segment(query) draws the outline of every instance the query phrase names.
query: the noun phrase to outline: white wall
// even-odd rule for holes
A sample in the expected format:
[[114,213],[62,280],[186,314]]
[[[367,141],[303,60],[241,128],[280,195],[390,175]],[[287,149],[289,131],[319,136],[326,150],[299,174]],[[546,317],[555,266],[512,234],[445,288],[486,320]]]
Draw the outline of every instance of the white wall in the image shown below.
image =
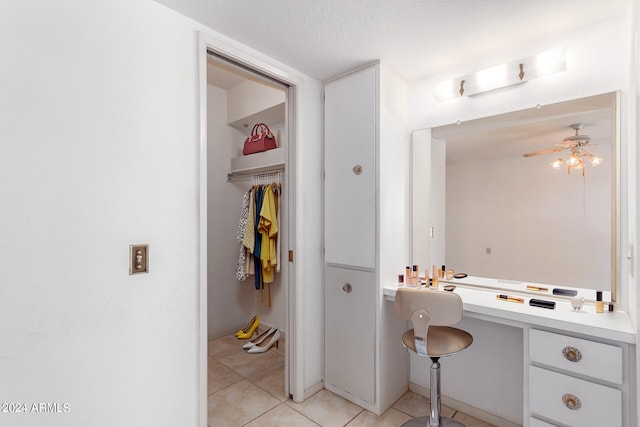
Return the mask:
[[247,80],[236,85],[229,89],[230,96],[227,111],[227,122],[230,123],[240,120],[285,101],[285,93],[280,89],[276,89],[267,85],[249,80]]
[[[526,159],[521,156],[480,161],[447,164],[446,204],[447,220],[446,266],[477,276],[498,278],[585,288],[609,290],[611,277],[610,258],[612,192],[610,182],[612,158],[603,152],[606,161],[596,168],[588,167],[583,178],[579,170],[568,175],[566,169],[556,171],[549,166],[549,160],[545,158]],[[486,248],[492,249],[490,254],[485,253]],[[576,240],[570,236],[582,236]]]
[[[295,238],[296,288],[290,296],[298,301],[298,308],[301,300],[303,309],[297,314],[298,318],[294,322],[293,327],[298,329],[297,338],[303,340],[304,350],[302,354],[296,354],[296,358],[304,367],[304,376],[302,383],[306,398],[312,389],[322,381],[323,375],[324,298],[322,256],[322,195],[321,191],[323,178],[322,171],[322,107],[321,96],[323,89],[321,82],[305,77],[302,110],[305,116],[313,119],[303,120],[301,131],[303,137],[296,147],[296,165],[297,185],[295,189],[299,212],[295,219],[298,232],[296,236],[290,236],[290,240]],[[300,325],[305,328],[300,332]]]
[[[149,0],[94,2],[63,0],[56,2],[30,1],[0,3],[3,96],[0,100],[1,134],[0,183],[0,314],[0,402],[69,402],[69,414],[1,414],[0,424],[15,426],[49,425],[134,426],[195,426],[197,422],[199,379],[198,366],[199,128],[197,30],[203,27]],[[304,83],[302,142],[310,144],[311,157],[300,156],[301,175],[312,174],[307,185],[319,188],[319,156],[313,157],[320,144],[320,83],[302,76]],[[310,214],[301,225],[310,229],[304,250],[315,251],[297,279],[312,293],[321,293],[319,227],[320,198],[302,193],[299,201]],[[128,276],[128,245],[134,243],[150,244],[150,274]],[[320,381],[321,362],[312,355],[305,364],[307,381]],[[321,346],[320,321],[309,326],[306,350]],[[318,308],[311,307],[308,318],[319,317]]]
[[406,165],[409,151],[409,136],[406,125],[408,114],[406,102],[407,96],[407,83],[382,64],[379,68],[379,130],[378,181],[379,229],[377,258],[379,286],[377,300],[376,339],[378,340],[376,362],[378,366],[379,378],[376,382],[377,407],[381,413],[392,405],[406,390],[408,375],[406,350],[401,346],[399,338],[406,329],[406,322],[399,319],[392,306],[382,295],[382,286],[396,281],[398,274],[403,274],[408,258],[408,237],[405,232],[407,215],[406,190],[409,179],[409,169]]
[[236,156],[236,148],[233,142],[233,134],[237,132],[227,125],[226,115],[227,107],[227,91],[208,85],[207,89],[208,143],[208,225],[207,229],[208,259],[208,289],[207,293],[208,307],[208,338],[212,339],[227,335],[243,327],[255,312],[254,307],[254,286],[252,281],[244,283],[237,280],[235,270],[238,261],[240,244],[236,238],[241,202],[248,183],[244,182],[226,182],[229,169],[229,158]]
[[[0,104],[3,123],[0,174],[2,192],[0,260],[0,312],[3,318],[0,329],[0,402],[68,402],[72,411],[66,414],[2,414],[1,424],[62,426],[77,425],[113,426],[162,425],[196,425],[198,236],[198,161],[196,66],[193,24],[157,5],[140,1],[90,2],[64,0],[55,4],[38,0],[0,5],[3,27],[1,80],[5,82]],[[134,243],[149,243],[149,275],[128,276],[128,245]]]

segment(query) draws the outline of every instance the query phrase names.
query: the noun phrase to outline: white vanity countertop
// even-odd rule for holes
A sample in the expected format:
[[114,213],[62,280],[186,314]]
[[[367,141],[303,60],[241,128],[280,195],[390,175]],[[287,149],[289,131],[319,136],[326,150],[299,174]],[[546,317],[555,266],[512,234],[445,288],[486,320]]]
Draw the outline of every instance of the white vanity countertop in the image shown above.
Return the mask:
[[[605,313],[596,313],[594,303],[587,300],[581,310],[575,312],[571,307],[570,298],[551,294],[554,286],[526,283],[498,281],[494,279],[468,277],[464,279],[441,280],[438,287],[441,291],[445,285],[451,284],[457,286],[453,292],[458,294],[463,300],[465,315],[490,321],[504,323],[521,323],[588,335],[599,338],[635,344],[636,340],[635,329],[628,313],[617,310],[609,313],[605,302]],[[528,305],[531,298],[556,301],[555,309],[547,309]],[[386,300],[393,301],[399,284],[384,285],[383,293]],[[498,293],[525,299],[523,303],[512,302],[497,299]],[[546,287],[550,290],[545,292],[527,291],[526,285]],[[609,295],[605,292],[605,299]]]

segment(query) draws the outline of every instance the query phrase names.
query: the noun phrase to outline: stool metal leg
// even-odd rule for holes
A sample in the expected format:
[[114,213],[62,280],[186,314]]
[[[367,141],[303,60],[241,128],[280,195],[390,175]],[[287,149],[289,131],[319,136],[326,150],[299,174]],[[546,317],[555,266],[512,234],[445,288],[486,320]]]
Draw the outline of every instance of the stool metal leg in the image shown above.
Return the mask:
[[438,358],[432,358],[432,363],[430,369],[430,416],[429,427],[439,427],[441,424],[440,412],[441,414],[440,389],[440,366]]
[[440,383],[440,369],[439,358],[433,357],[435,358],[431,358],[432,362],[430,369],[430,416],[416,418],[408,421],[401,426],[404,427],[441,427],[445,426],[458,427],[465,427],[463,423],[441,416]]

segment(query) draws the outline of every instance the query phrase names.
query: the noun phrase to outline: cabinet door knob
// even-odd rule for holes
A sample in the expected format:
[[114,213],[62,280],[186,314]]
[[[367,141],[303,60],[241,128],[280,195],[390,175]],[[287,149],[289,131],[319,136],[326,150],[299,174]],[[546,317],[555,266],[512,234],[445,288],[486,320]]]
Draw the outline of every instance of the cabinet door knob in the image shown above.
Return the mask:
[[343,291],[347,293],[351,293],[352,291],[352,285],[349,283],[345,283],[342,288]]
[[571,346],[567,346],[563,348],[562,352],[565,359],[571,362],[578,362],[582,359],[582,355],[580,350],[575,347]]
[[572,394],[568,393],[564,394],[563,393],[562,400],[563,403],[568,409],[573,410],[579,410],[581,407],[581,403],[580,399],[576,396]]
[[353,167],[353,171],[355,175],[360,175],[362,173],[363,169],[364,168],[360,165],[357,165]]

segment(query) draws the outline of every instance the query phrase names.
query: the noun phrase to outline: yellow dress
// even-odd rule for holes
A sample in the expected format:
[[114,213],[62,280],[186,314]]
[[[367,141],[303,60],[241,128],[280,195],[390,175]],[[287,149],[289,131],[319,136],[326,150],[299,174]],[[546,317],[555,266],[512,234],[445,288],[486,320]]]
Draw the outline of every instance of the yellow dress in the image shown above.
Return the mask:
[[259,219],[258,231],[261,235],[261,250],[260,257],[262,265],[263,283],[272,283],[274,279],[277,262],[277,240],[278,236],[277,205],[277,197],[274,191],[273,185],[269,185],[266,189]]

